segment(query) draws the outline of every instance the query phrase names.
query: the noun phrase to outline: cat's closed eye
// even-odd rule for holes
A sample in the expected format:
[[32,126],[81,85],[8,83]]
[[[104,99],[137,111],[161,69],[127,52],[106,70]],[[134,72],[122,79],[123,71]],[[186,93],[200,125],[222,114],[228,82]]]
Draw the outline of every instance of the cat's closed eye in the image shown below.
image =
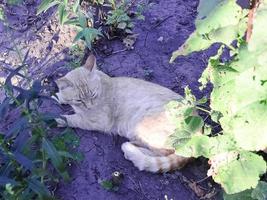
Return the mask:
[[97,96],[97,91],[95,90],[91,91],[93,90],[89,90],[89,94],[91,98],[96,98]]

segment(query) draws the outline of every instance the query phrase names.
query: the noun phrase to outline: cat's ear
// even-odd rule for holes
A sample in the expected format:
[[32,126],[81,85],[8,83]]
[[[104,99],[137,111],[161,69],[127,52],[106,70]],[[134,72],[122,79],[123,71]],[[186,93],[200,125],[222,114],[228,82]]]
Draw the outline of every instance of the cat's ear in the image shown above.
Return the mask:
[[55,81],[59,89],[62,90],[65,88],[70,87],[73,85],[66,77],[61,77],[63,78],[59,78],[59,79]]
[[89,56],[86,61],[83,67],[84,67],[91,72],[95,70],[96,68],[96,59],[94,55],[93,54],[89,55]]

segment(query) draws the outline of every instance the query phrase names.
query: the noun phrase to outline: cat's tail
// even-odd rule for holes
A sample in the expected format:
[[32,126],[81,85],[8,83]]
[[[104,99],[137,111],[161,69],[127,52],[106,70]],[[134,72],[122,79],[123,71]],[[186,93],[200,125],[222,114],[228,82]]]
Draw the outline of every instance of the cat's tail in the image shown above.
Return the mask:
[[141,171],[148,171],[156,173],[157,172],[166,172],[171,171],[176,169],[180,169],[186,165],[193,158],[188,158],[176,155],[177,154],[172,154],[165,156],[156,156],[150,155],[142,150],[142,148],[138,147],[133,144],[129,142],[125,142],[122,146],[122,150],[124,153],[125,158],[132,161],[135,166]]

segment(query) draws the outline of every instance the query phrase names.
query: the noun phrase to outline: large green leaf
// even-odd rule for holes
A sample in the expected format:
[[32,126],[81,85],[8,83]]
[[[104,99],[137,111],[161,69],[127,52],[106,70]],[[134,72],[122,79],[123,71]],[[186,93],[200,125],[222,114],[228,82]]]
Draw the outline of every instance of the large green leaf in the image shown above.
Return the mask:
[[226,200],[254,200],[251,196],[251,194],[252,190],[245,190],[245,191],[238,193],[234,194],[230,194],[224,193],[223,195],[223,199]]
[[225,0],[200,0],[199,2],[198,9],[197,7],[198,14],[197,19],[200,20],[206,18],[214,9],[218,4],[224,1],[227,1]]
[[[247,150],[261,150],[267,147],[267,125],[266,121],[267,115],[267,106],[265,101],[267,98],[267,84],[263,84],[263,80],[267,80],[267,68],[261,65],[257,61],[257,54],[253,54],[244,46],[240,51],[238,56],[235,61],[230,64],[224,64],[213,66],[209,66],[208,70],[210,79],[213,84],[214,88],[211,94],[211,108],[221,112],[223,116],[220,120],[222,127],[224,131],[233,134],[236,141],[239,146]],[[228,68],[232,70],[224,70]]]
[[237,193],[252,188],[256,188],[259,180],[259,176],[266,172],[266,163],[262,157],[256,154],[249,152],[240,152],[237,158],[229,161],[230,162],[225,162],[221,165],[220,165],[213,176],[214,181],[221,184],[224,189],[226,193],[231,194]]
[[[199,7],[199,13],[198,17],[196,21],[196,29],[190,36],[186,41],[177,51],[173,52],[170,62],[173,62],[177,56],[183,55],[187,55],[194,51],[198,51],[206,49],[212,44],[217,42],[225,44],[229,46],[235,38],[236,39],[239,35],[244,35],[246,28],[246,18],[244,18],[246,11],[241,9],[241,8],[234,0],[224,1],[216,1],[210,4],[206,7],[209,1],[205,2],[207,0],[201,0]],[[212,8],[210,7],[215,6]]]
[[252,191],[252,195],[251,196],[256,199],[259,200],[266,200],[267,198],[267,183],[262,181],[259,181],[259,182],[256,188]]
[[266,26],[267,12],[267,5],[266,1],[264,2],[262,2],[257,10],[257,13],[254,20],[253,21],[253,29],[251,39],[250,39],[248,47],[250,51],[255,51],[265,49],[267,49],[267,32],[265,28],[262,28]]
[[205,135],[192,135],[187,141],[186,143],[182,143],[175,146],[176,148],[176,153],[177,155],[181,155],[187,157],[196,157],[203,156],[209,158],[218,154],[219,154],[238,149],[235,146],[235,141],[228,135],[221,135],[214,137],[209,137]]
[[[242,8],[236,3],[236,0],[224,0],[217,4],[211,11],[207,16],[206,18],[196,20],[196,29],[199,34],[205,34],[209,33],[214,30],[216,30],[223,27],[232,26],[238,24],[240,20],[243,16],[242,12]],[[201,1],[205,1],[207,0],[203,0]]]

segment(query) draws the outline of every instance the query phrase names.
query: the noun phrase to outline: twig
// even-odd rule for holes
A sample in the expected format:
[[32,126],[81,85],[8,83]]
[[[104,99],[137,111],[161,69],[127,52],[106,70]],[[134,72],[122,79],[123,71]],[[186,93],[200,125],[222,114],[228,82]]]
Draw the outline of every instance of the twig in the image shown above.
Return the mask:
[[205,177],[204,178],[194,182],[196,183],[197,184],[198,184],[208,179],[209,178],[211,177],[209,176]]
[[124,49],[123,49],[116,51],[112,52],[112,54],[115,54],[127,51],[129,49],[126,48]]
[[174,16],[173,15],[169,15],[171,16],[168,16],[154,25],[154,26],[151,27],[150,31],[161,25],[163,23],[170,18]]
[[246,37],[246,42],[248,43],[251,37],[253,28],[253,22],[257,8],[259,7],[260,1],[261,0],[251,0],[251,5],[250,10],[248,16],[247,30]]

